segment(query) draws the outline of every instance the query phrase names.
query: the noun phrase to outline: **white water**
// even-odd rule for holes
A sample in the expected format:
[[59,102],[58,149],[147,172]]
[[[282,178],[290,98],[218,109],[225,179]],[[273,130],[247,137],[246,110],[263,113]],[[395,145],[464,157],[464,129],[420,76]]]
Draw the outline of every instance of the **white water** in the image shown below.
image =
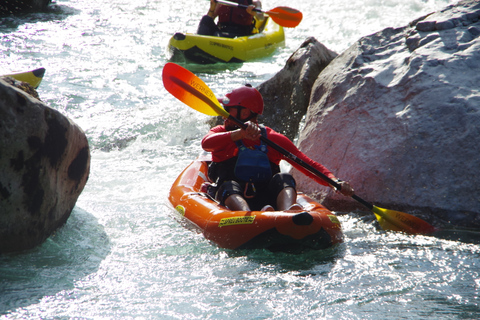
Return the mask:
[[[28,70],[43,66],[48,70],[38,91],[43,101],[69,117],[84,129],[89,139],[92,153],[91,174],[87,185],[66,225],[40,247],[29,252],[0,257],[0,317],[5,319],[36,318],[40,319],[65,318],[98,319],[140,318],[183,319],[396,319],[400,318],[477,319],[479,314],[479,265],[480,247],[477,235],[460,234],[462,241],[420,236],[410,236],[376,230],[372,216],[361,217],[352,213],[340,217],[345,235],[345,243],[331,250],[295,256],[264,251],[234,252],[220,249],[207,242],[201,235],[186,229],[175,220],[166,198],[173,180],[200,151],[199,141],[207,130],[206,117],[185,106],[167,93],[161,81],[162,66],[166,63],[165,48],[169,38],[175,31],[194,31],[201,15],[209,9],[207,1],[123,0],[98,1],[88,0],[57,1],[51,12],[20,17],[0,18],[0,68],[6,72]],[[265,10],[285,4],[303,11],[304,19],[298,28],[286,30],[287,45],[272,57],[235,66],[190,66],[218,95],[247,82],[258,85],[280,70],[288,57],[307,37],[313,36],[339,54],[360,37],[388,27],[399,27],[427,13],[441,8],[454,1],[387,0],[315,1],[264,1]]]

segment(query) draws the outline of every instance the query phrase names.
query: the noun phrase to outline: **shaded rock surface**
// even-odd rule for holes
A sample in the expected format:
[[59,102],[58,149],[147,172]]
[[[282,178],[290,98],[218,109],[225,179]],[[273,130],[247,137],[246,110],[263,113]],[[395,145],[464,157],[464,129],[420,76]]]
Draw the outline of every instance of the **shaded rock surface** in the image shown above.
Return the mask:
[[[442,223],[446,222],[459,226],[480,228],[480,188],[477,182],[480,174],[480,21],[480,2],[462,1],[443,10],[419,19],[402,28],[388,28],[369,36],[363,37],[335,59],[320,73],[313,88],[305,126],[299,136],[299,146],[302,151],[326,166],[339,177],[350,181],[360,197],[387,208],[405,211],[428,218],[430,222]],[[349,210],[362,207],[353,200],[336,194],[329,188],[324,188],[294,171],[300,190],[319,195],[332,210]]]
[[38,100],[42,101],[41,100],[36,89],[29,84],[29,83],[17,80],[11,77],[5,76],[4,77],[0,77],[0,79],[13,86],[22,90]]
[[0,79],[0,253],[18,251],[32,248],[41,243],[67,220],[76,202],[88,179],[90,164],[90,153],[87,139],[83,131],[76,125],[57,111],[48,107],[38,100]]
[[298,132],[300,122],[308,108],[312,87],[318,75],[338,54],[328,49],[314,38],[310,37],[289,57],[284,68],[273,77],[267,81],[263,83],[257,88],[263,97],[265,105],[264,113],[261,118],[261,122],[266,124],[275,130],[284,134],[291,139],[295,138]]
[[38,12],[46,9],[51,2],[51,0],[2,0],[0,3],[0,16],[4,16],[14,14],[34,12]]

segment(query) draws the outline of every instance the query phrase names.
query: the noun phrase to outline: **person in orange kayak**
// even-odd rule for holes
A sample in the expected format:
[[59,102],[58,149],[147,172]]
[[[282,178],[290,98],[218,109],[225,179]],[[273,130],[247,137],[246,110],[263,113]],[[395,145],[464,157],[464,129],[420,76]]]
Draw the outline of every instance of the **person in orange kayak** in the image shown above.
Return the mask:
[[[224,4],[219,3],[215,0],[210,0],[210,8],[207,15],[203,16],[198,27],[197,34],[204,35],[210,35],[226,37],[246,36],[252,34],[256,19],[260,21],[264,20],[264,16],[262,12],[254,11],[254,9],[261,9],[261,2],[258,0],[235,0],[229,1],[247,6],[247,8],[229,6]],[[218,17],[218,22],[213,21]]]
[[327,183],[304,168],[286,157],[276,150],[264,144],[260,139],[262,135],[291,153],[338,183],[341,187],[339,191],[346,196],[352,196],[355,192],[348,182],[337,179],[327,168],[311,159],[304,154],[285,136],[268,127],[258,124],[258,116],[262,114],[264,109],[264,104],[262,96],[259,91],[247,84],[228,93],[224,98],[218,99],[228,113],[246,124],[246,129],[239,128],[231,119],[224,119],[224,124],[213,127],[205,136],[201,143],[204,150],[212,154],[212,162],[208,171],[209,177],[218,188],[214,196],[223,205],[234,211],[262,210],[263,211],[302,210],[301,206],[296,203],[296,182],[291,174],[280,172],[279,162],[284,159],[297,169],[321,184],[328,186]]

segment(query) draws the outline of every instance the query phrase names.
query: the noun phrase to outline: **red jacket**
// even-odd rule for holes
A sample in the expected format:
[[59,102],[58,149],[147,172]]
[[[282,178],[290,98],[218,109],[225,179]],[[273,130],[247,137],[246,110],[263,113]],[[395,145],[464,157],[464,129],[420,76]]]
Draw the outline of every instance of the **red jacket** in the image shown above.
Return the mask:
[[[238,151],[237,146],[230,136],[231,132],[227,131],[222,124],[211,129],[202,140],[202,147],[206,152],[211,152],[213,162],[221,162],[229,159],[237,155]],[[288,138],[266,126],[267,138],[276,144],[282,147],[306,163],[310,165],[330,178],[335,180],[335,176],[327,168],[311,159],[301,152]],[[286,157],[276,150],[270,147],[269,146],[267,154],[270,161],[278,165],[281,160],[285,160],[297,169],[322,185],[328,186],[328,183],[313,174],[292,160]],[[243,139],[242,142],[247,147],[251,147],[261,144],[260,140],[255,141]]]
[[[232,7],[225,5],[221,5],[217,11],[218,17],[218,23],[219,25],[232,23],[237,25],[248,26],[252,26],[253,16],[246,12],[245,8]],[[245,5],[251,5],[253,1],[243,0],[233,1],[234,2]]]

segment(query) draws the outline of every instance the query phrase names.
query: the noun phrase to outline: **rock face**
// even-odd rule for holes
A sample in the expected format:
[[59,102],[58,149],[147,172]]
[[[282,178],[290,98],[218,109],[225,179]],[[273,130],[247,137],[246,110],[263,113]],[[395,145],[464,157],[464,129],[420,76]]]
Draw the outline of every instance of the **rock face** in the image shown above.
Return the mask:
[[298,132],[300,121],[307,111],[312,87],[318,75],[338,54],[330,50],[313,38],[308,38],[290,57],[287,61],[285,67],[269,80],[263,83],[257,88],[264,98],[265,110],[262,116],[261,121],[277,131],[282,133],[291,139],[295,138]]
[[[298,133],[299,125],[308,108],[312,87],[318,75],[338,54],[328,49],[314,38],[311,37],[306,39],[302,45],[290,56],[286,63],[284,68],[278,72],[275,76],[256,87],[262,95],[265,105],[264,112],[259,121],[268,126],[292,139],[296,137]],[[223,123],[223,117],[215,117],[208,121],[212,127]]]
[[0,16],[4,16],[6,15],[22,13],[35,12],[41,11],[46,9],[51,2],[51,0],[3,0],[0,4]]
[[[313,88],[305,127],[300,135],[299,146],[302,151],[327,167],[339,177],[351,182],[358,195],[369,201],[387,208],[424,214],[433,222],[448,222],[454,225],[480,228],[480,188],[477,182],[480,176],[480,2],[471,0],[460,2],[441,11],[416,20],[408,26],[396,29],[388,28],[375,34],[362,38],[329,64],[318,77]],[[353,199],[344,197],[318,185],[294,171],[300,190],[319,194],[330,208],[336,210],[351,209],[358,206]]]
[[90,164],[90,153],[87,139],[82,130],[67,118],[20,90],[0,80],[0,253],[18,251],[31,248],[41,243],[67,220],[76,202],[88,179]]

